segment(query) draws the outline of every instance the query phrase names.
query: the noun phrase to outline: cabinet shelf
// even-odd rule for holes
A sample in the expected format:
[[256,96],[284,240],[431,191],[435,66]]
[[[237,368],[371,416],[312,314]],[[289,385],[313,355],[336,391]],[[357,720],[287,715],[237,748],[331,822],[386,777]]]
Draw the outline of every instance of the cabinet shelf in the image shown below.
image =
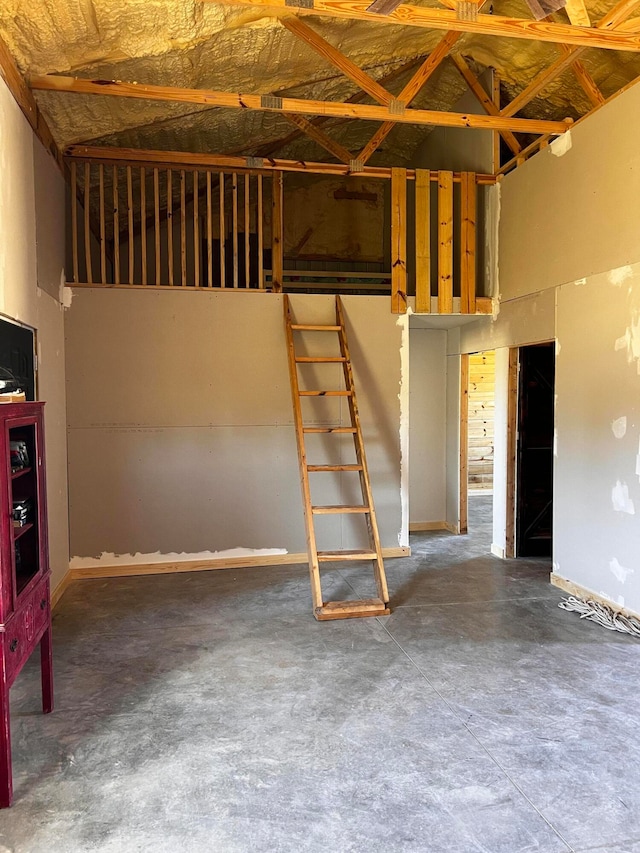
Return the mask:
[[31,529],[35,526],[30,522],[26,524],[21,526],[13,526],[14,536],[14,541],[16,541]]
[[11,477],[12,480],[15,480],[20,477],[29,473],[33,470],[32,467],[25,467],[12,472]]

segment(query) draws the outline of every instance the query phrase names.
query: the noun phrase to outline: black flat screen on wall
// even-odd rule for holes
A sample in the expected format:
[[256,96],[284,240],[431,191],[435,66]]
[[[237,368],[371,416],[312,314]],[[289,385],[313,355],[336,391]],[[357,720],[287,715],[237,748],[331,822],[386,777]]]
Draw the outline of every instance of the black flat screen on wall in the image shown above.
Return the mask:
[[34,334],[32,330],[17,325],[0,318],[0,367],[7,369],[17,378],[26,394],[27,400],[35,401],[34,345]]

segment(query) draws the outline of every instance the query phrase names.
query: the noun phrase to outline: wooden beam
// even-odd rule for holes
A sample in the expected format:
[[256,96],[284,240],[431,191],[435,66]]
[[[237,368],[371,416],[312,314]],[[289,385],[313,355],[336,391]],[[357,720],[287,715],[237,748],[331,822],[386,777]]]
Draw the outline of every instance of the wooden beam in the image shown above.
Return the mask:
[[263,111],[281,113],[300,113],[308,115],[324,115],[374,121],[389,121],[419,125],[508,130],[526,133],[548,133],[563,134],[568,128],[567,122],[512,118],[506,114],[498,116],[486,116],[415,109],[396,114],[387,107],[380,105],[357,104],[286,98],[273,98],[266,96],[149,85],[116,81],[92,81],[73,77],[32,75],[29,80],[34,89],[64,93],[121,97],[146,100],[189,103],[199,103],[234,109]]
[[347,164],[354,159],[354,155],[337,142],[333,140],[328,136],[319,128],[303,116],[292,114],[285,114],[285,117],[303,133],[313,140],[327,151],[335,156],[339,161]]
[[574,26],[587,27],[591,27],[591,22],[584,0],[566,0],[565,9],[570,20]]
[[561,74],[584,52],[584,48],[573,47],[568,49],[552,65],[540,72],[529,85],[500,112],[500,116],[513,116],[533,99]]
[[468,501],[469,423],[469,354],[461,354],[460,361],[459,449],[459,533],[465,535],[468,531]]
[[62,154],[55,141],[47,123],[14,60],[4,40],[0,36],[0,75],[5,82],[10,92],[38,138],[42,144],[56,162],[59,168],[63,170],[63,161]]
[[[196,169],[212,168],[233,171],[240,171],[247,168],[247,158],[224,155],[195,153],[191,152],[105,147],[71,146],[65,152],[68,159],[72,162],[76,160],[88,160],[107,163],[134,163]],[[248,169],[265,173],[276,171],[327,175],[346,176],[350,174],[349,166],[345,164],[298,161],[279,159],[264,159],[259,168]],[[364,167],[361,174],[371,178],[391,179],[391,169],[387,167]],[[476,174],[476,182],[480,185],[492,185],[496,183],[496,176],[487,174]],[[415,180],[415,170],[407,170],[407,180]],[[430,179],[434,182],[438,180],[438,171],[430,171]],[[461,182],[461,172],[453,172],[455,183]]]
[[[484,88],[478,79],[473,73],[464,58],[460,55],[451,57],[451,58],[459,72],[476,98],[482,105],[488,115],[500,116],[500,109],[486,92]],[[514,135],[514,134],[508,131],[501,131],[500,134],[514,154],[519,153],[522,147]]]
[[476,234],[477,200],[475,177],[473,173],[464,172],[461,188],[461,267],[460,271],[461,313],[476,314]]
[[451,172],[442,170],[439,174],[438,191],[438,313],[443,314],[452,313],[453,309],[453,177]]
[[391,312],[397,314],[404,314],[407,310],[407,280],[406,245],[406,170],[402,168],[393,168],[391,179]]
[[[599,106],[603,104],[605,99],[592,77],[582,62],[573,55],[572,70],[576,78],[594,106]],[[572,50],[566,46],[559,46],[563,55],[568,55]]]
[[498,176],[504,175],[523,162],[531,155],[541,148],[546,146],[550,138],[548,135],[543,135],[538,138],[520,152],[520,154],[503,164],[497,172]]
[[431,309],[431,268],[430,245],[430,175],[428,171],[422,170],[416,170],[415,197],[415,234],[416,260],[415,267],[416,289],[416,298],[415,309],[416,313],[429,313]]
[[393,97],[390,93],[337,49],[330,44],[299,18],[291,15],[280,19],[280,23],[287,29],[310,46],[321,56],[327,60],[353,81],[363,90],[381,104],[387,105],[392,101]]
[[272,292],[281,292],[283,279],[283,174],[276,170],[273,174],[272,189],[272,215],[271,222],[272,244]]
[[291,0],[214,0],[234,5],[242,5],[265,10],[265,15],[274,14],[274,10],[281,10],[301,16],[315,16],[351,20],[362,20],[380,24],[400,25],[501,37],[636,52],[640,50],[640,39],[637,35],[615,31],[615,26],[625,19],[627,8],[630,12],[640,4],[640,0],[623,0],[605,27],[606,31],[595,28],[581,28],[568,24],[479,13],[476,20],[460,20],[456,11],[403,4],[388,16],[378,15],[366,11],[369,4],[366,0],[313,0],[313,4],[303,8],[290,5]]
[[[448,54],[461,34],[453,32],[446,34],[436,47],[426,59],[401,91],[397,100],[406,106],[412,101],[426,83]],[[365,164],[392,130],[397,122],[387,120],[377,131],[358,156],[358,160]]]

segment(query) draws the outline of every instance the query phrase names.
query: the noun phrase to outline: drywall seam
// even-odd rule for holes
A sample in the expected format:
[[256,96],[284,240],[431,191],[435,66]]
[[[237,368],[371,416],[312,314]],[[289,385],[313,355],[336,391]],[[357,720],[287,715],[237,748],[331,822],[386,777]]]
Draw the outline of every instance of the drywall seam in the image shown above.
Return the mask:
[[400,425],[399,429],[400,447],[400,488],[401,510],[401,527],[398,537],[398,543],[400,547],[407,547],[409,543],[409,365],[409,313],[398,317],[396,324],[401,330],[400,359],[400,376],[398,397],[400,405]]

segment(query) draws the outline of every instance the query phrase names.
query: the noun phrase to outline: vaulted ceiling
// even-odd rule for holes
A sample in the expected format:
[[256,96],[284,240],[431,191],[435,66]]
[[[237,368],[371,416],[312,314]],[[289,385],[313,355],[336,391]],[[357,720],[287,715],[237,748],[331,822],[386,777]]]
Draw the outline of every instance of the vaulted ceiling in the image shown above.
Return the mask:
[[[297,12],[293,6],[225,5],[197,0],[28,0],[0,0],[0,34],[23,74],[33,76],[35,95],[60,148],[76,143],[125,147],[251,155],[268,154],[290,159],[335,160],[335,156],[293,125],[284,113],[246,109],[229,109],[194,103],[144,100],[38,90],[38,75],[58,75],[95,80],[116,80],[156,86],[343,102],[361,91],[356,83],[276,17]],[[410,106],[441,111],[451,110],[468,87],[454,59],[463,57],[474,77],[493,67],[502,81],[502,108],[523,91],[544,71],[567,52],[566,46],[548,41],[461,32]],[[428,54],[441,44],[447,29],[399,25],[388,20],[367,20],[304,15],[303,24],[397,96]],[[518,117],[558,120],[580,117],[640,74],[640,45],[630,41],[628,51],[587,47],[579,56],[580,66],[570,65],[516,113]],[[431,129],[430,125],[397,124],[371,157],[371,164],[404,165]],[[323,122],[321,131],[344,150],[358,154],[380,124],[359,118],[338,118]],[[524,0],[491,0],[482,7],[482,14],[533,21],[532,15]],[[593,26],[616,5],[609,0],[587,0],[586,9]],[[634,37],[640,21],[631,17],[635,4],[629,0],[622,10],[627,21],[618,30]],[[420,8],[445,10],[456,3],[416,3]],[[567,13],[560,10],[553,19],[569,26]],[[360,103],[376,103],[368,94],[360,98]],[[522,146],[534,137],[519,136]]]

